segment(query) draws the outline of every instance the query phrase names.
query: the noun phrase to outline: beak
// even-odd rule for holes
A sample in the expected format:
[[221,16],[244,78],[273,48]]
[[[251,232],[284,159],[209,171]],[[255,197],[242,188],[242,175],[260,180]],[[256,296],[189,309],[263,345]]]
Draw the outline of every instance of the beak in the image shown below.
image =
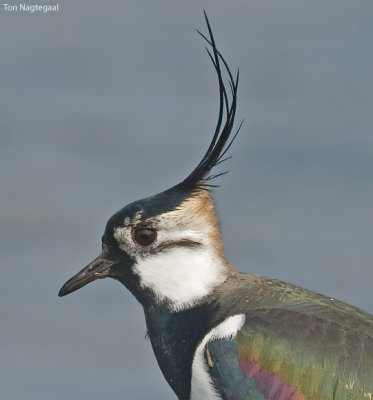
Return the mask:
[[100,255],[93,261],[78,273],[71,278],[63,285],[58,294],[61,297],[71,293],[79,289],[89,283],[97,279],[101,279],[107,277],[110,271],[110,267],[115,264],[113,261],[108,260],[104,258]]

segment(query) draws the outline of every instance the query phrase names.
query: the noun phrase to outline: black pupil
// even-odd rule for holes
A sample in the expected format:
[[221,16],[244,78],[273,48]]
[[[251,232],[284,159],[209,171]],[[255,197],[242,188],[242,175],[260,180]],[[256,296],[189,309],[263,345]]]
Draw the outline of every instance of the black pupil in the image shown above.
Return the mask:
[[152,243],[155,239],[156,235],[155,230],[147,228],[140,228],[142,229],[137,229],[135,232],[135,241],[142,245],[148,245]]

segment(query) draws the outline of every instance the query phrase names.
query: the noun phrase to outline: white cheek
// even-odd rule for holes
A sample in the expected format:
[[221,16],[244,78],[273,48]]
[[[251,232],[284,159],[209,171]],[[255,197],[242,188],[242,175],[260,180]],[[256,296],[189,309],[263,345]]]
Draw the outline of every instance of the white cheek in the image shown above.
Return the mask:
[[163,242],[172,241],[177,242],[175,241],[186,239],[207,245],[208,245],[209,241],[207,240],[207,236],[204,231],[189,229],[182,229],[184,230],[176,229],[162,229],[162,231],[158,232],[157,245]]
[[211,252],[203,249],[197,250],[184,247],[171,249],[166,252],[161,252],[151,257],[138,260],[134,267],[134,272],[138,274],[142,286],[149,288],[153,291],[158,301],[169,300],[173,311],[179,310],[193,306],[202,298],[212,292],[213,288],[225,280],[225,266],[222,260],[218,258]]

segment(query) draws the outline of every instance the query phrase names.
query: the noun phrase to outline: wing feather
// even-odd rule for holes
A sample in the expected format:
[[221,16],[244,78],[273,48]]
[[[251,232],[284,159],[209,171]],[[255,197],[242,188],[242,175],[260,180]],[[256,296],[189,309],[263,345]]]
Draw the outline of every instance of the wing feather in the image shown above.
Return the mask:
[[231,400],[373,400],[373,316],[359,309],[344,303],[299,287],[282,282],[248,274],[232,273],[232,277],[228,279],[216,295],[220,310],[226,318],[228,308],[230,316],[242,312],[246,317],[245,323],[233,340],[215,340],[207,344],[211,358],[210,375],[215,387],[220,391],[222,399]]
[[314,314],[308,314],[301,311],[281,309],[256,310],[247,315],[247,320],[237,337],[237,353],[240,367],[246,378],[254,379],[257,386],[266,399],[281,400],[346,400],[350,399],[363,400],[370,399],[373,391],[373,338],[362,332],[356,331],[353,325],[350,330],[346,323],[342,329],[336,322]]

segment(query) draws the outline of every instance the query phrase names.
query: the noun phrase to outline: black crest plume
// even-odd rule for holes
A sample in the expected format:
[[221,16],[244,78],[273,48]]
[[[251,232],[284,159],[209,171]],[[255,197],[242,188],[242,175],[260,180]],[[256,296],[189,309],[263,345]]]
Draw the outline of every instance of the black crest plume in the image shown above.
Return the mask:
[[[242,121],[233,137],[228,141],[233,128],[236,111],[237,93],[239,74],[238,69],[235,79],[233,76],[226,61],[217,49],[208,18],[204,10],[204,14],[208,30],[208,38],[198,30],[197,31],[206,41],[210,46],[212,51],[206,48],[208,54],[211,60],[217,74],[219,87],[219,109],[218,120],[212,140],[204,156],[197,166],[187,178],[177,186],[193,188],[214,187],[218,185],[209,184],[209,181],[228,172],[228,171],[222,173],[208,175],[213,167],[232,157],[223,158],[226,154],[241,128]],[[221,65],[228,74],[230,91],[227,91],[223,79]],[[222,119],[225,118],[224,125]]]

